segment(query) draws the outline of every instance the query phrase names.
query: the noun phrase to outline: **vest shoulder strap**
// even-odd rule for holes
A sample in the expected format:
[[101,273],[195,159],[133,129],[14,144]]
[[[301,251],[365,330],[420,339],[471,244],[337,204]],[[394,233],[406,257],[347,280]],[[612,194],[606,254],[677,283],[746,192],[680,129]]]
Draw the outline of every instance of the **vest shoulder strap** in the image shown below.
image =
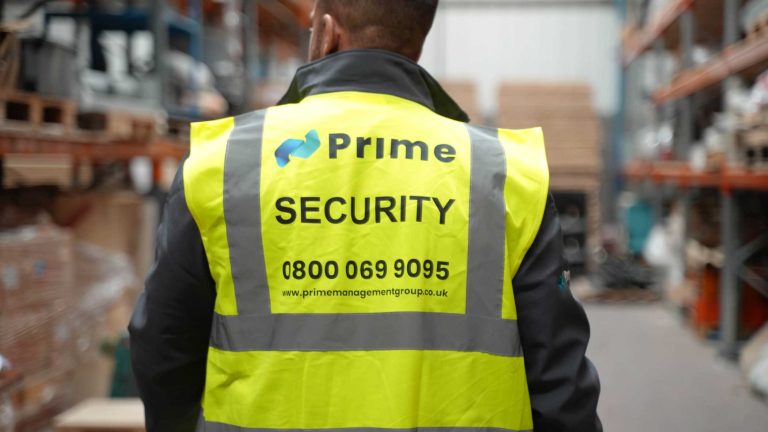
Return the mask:
[[[544,136],[541,128],[519,130],[499,129],[498,136],[505,152],[507,164],[507,172],[505,190],[505,202],[507,207],[506,238],[506,257],[510,274],[504,289],[513,292],[512,282],[527,252],[533,243],[541,226],[549,191],[549,172],[546,155]],[[513,294],[509,294],[505,291],[502,308],[504,318],[516,318],[516,307]]]

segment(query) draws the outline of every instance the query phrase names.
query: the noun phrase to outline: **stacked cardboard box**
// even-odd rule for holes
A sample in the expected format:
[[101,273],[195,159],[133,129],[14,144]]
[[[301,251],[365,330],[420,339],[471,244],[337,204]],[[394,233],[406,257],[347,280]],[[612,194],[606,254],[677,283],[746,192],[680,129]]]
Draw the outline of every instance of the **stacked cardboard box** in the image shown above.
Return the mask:
[[[101,341],[113,342],[125,330],[142,283],[154,256],[154,239],[159,213],[157,200],[146,199],[133,192],[116,191],[108,193],[72,194],[60,194],[53,207],[53,218],[58,224],[70,227],[79,246],[88,245],[98,248],[100,257],[89,258],[92,254],[82,247],[78,247],[76,284],[79,291],[94,284],[101,287],[100,294],[102,298],[97,308],[90,308],[86,322],[81,321],[77,328],[84,329],[92,322],[89,334],[81,335],[82,343],[78,353],[79,366],[76,371],[75,401],[109,395],[114,365],[113,358],[99,354],[98,346]],[[107,294],[105,287],[120,288]]]
[[504,83],[500,88],[498,122],[499,127],[515,129],[538,127],[543,128],[551,177],[550,183],[552,192],[578,192],[586,194],[587,241],[588,245],[596,245],[600,224],[600,207],[599,203],[600,179],[602,168],[600,149],[602,138],[601,126],[592,104],[589,84],[577,83],[548,84],[534,83]]

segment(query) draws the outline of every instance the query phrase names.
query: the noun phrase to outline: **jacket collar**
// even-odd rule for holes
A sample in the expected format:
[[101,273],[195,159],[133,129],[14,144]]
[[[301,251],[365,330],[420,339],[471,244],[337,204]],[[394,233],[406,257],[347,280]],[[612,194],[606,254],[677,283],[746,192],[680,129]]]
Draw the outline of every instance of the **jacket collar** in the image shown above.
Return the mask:
[[389,94],[413,101],[429,108],[437,114],[459,121],[469,122],[468,116],[427,71],[406,57],[384,50],[367,49],[344,51],[330,55],[299,68],[287,92],[280,100],[279,105],[299,102],[310,95],[344,91],[356,91]]

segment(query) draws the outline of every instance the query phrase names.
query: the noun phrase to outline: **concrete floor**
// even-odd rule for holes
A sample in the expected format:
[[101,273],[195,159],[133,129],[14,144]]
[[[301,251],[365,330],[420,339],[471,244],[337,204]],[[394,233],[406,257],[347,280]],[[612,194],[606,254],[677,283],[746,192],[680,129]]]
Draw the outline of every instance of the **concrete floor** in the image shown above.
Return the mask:
[[592,327],[592,335],[588,355],[594,362],[601,377],[602,392],[598,410],[606,432],[721,432],[728,431],[751,432],[768,432],[768,405],[752,396],[741,376],[737,365],[726,361],[717,356],[714,344],[701,341],[690,331],[684,327],[671,309],[661,304],[651,305],[607,305],[587,304],[586,308]]

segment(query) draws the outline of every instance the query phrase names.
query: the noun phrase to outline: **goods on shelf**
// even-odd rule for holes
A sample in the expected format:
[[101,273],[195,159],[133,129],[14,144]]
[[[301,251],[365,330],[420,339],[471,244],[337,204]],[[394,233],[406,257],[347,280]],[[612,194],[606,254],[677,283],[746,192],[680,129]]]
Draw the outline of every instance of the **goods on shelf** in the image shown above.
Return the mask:
[[[698,291],[693,307],[693,313],[691,317],[691,324],[702,337],[706,336],[720,326],[720,289],[719,284],[721,269],[708,265],[703,269],[697,272],[698,278]],[[741,290],[742,298],[739,323],[740,334],[749,335],[753,333],[768,321],[768,301],[763,297],[752,287],[747,284],[740,284],[738,289]]]
[[564,193],[555,191],[553,195],[560,216],[561,230],[563,238],[564,252],[565,257],[568,261],[570,271],[575,275],[584,273],[587,262],[588,255],[587,238],[587,223],[585,218],[586,210],[586,194],[577,192],[568,192]]
[[764,32],[768,27],[768,1],[764,0],[750,0],[743,8],[741,14],[741,24],[744,31],[749,35],[757,35],[764,34]]
[[699,142],[695,142],[689,152],[689,162],[693,171],[700,172],[718,172],[724,169],[729,162],[733,162],[738,159],[738,155],[732,155],[729,159],[728,155],[733,153],[735,147],[736,135],[734,115],[730,113],[715,113],[715,123],[703,130],[703,139]]
[[682,250],[684,242],[684,221],[680,209],[675,207],[664,221],[660,221],[651,229],[643,251],[643,256],[646,262],[662,273],[663,279],[663,286],[666,288],[679,285],[684,278],[685,271]]
[[759,76],[751,90],[749,99],[738,121],[738,136],[737,159],[746,166],[755,169],[768,169],[768,72],[764,72]]
[[28,91],[33,91],[42,95],[59,97],[65,99],[77,99],[81,94],[77,74],[78,73],[76,52],[74,48],[58,42],[35,37],[25,37],[19,40],[20,47],[19,56],[15,60],[18,64],[18,88]]
[[192,108],[207,118],[220,117],[226,114],[229,107],[227,101],[215,87],[215,78],[212,71],[206,64],[183,52],[172,50],[167,54],[167,62],[170,73],[168,82],[172,95],[178,95],[178,104],[186,108]]
[[768,125],[764,125],[741,133],[740,146],[740,154],[746,166],[756,169],[768,169]]
[[703,246],[710,249],[717,248],[721,243],[721,203],[715,193],[700,193],[699,196],[691,201],[690,217],[688,221],[688,236]]

